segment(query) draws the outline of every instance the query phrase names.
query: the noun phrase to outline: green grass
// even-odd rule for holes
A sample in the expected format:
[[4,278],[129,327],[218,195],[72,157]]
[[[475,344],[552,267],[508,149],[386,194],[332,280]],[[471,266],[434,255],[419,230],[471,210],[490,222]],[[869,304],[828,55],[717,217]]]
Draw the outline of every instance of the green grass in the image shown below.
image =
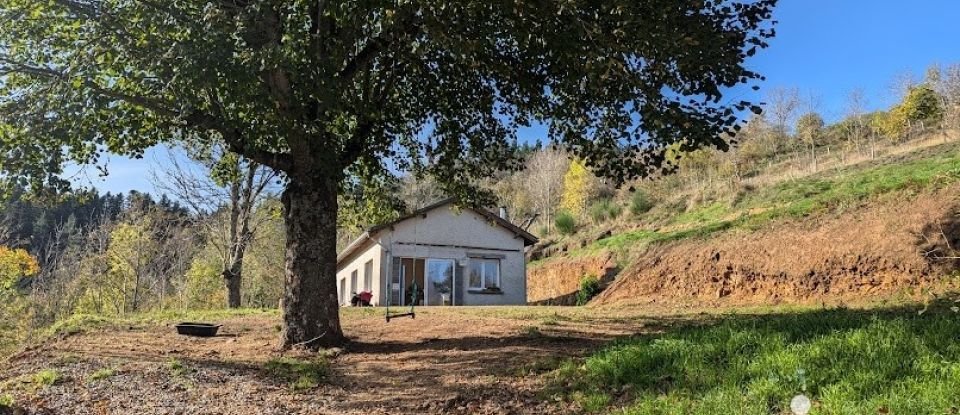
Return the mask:
[[13,408],[16,402],[13,396],[9,394],[2,394],[0,397],[0,409],[8,409]]
[[172,377],[181,377],[186,375],[190,373],[191,369],[184,363],[180,360],[175,358],[170,358],[167,363],[167,367],[170,371]]
[[90,381],[98,381],[106,379],[112,377],[116,374],[115,370],[108,368],[104,368],[98,370],[91,374]]
[[296,391],[302,391],[312,389],[318,386],[326,378],[328,370],[328,362],[322,357],[318,357],[311,359],[299,359],[287,357],[282,357],[269,360],[263,367],[269,376],[275,378],[288,384],[290,388]]
[[[569,253],[570,257],[594,254],[601,251],[610,251],[620,255],[631,250],[643,249],[652,244],[709,236],[730,229],[758,229],[777,219],[803,217],[826,211],[854,206],[874,197],[900,191],[916,191],[939,187],[960,181],[960,155],[955,144],[947,144],[904,157],[884,160],[880,165],[856,165],[840,171],[832,171],[809,177],[785,182],[750,193],[733,205],[716,202],[673,216],[661,230],[638,230],[616,234]],[[543,261],[529,265],[534,268]]]
[[942,304],[921,315],[915,308],[875,311],[841,309],[788,313],[777,315],[728,317],[711,326],[680,328],[659,336],[643,336],[620,341],[582,361],[569,361],[553,374],[560,392],[590,413],[606,409],[611,402],[624,409],[613,412],[627,414],[789,414],[789,401],[795,394],[805,394],[815,402],[813,414],[945,414],[960,406],[960,316]]
[[51,369],[44,369],[34,374],[31,379],[34,386],[39,388],[48,387],[56,384],[63,379],[62,378],[59,372],[55,370]]
[[712,223],[721,221],[724,217],[730,214],[730,205],[719,202],[714,203],[686,212],[681,213],[673,217],[671,223],[676,225]]

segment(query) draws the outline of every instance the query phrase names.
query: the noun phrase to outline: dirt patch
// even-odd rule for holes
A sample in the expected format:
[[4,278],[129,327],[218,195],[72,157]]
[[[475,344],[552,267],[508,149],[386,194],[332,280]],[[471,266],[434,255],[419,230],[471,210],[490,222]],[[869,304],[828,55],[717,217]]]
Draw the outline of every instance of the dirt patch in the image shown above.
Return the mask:
[[[142,328],[133,327],[73,335],[14,356],[0,366],[0,385],[32,414],[384,414],[483,413],[487,414],[570,413],[570,404],[550,400],[542,393],[545,383],[542,373],[563,359],[587,354],[614,338],[654,329],[662,323],[634,314],[579,315],[584,309],[538,307],[422,309],[415,319],[398,319],[386,324],[379,310],[352,310],[344,315],[344,329],[353,341],[342,353],[330,358],[328,379],[318,387],[298,391],[265,370],[265,362],[282,355],[275,350],[277,317],[261,316],[225,320],[221,335],[213,338],[178,337],[171,325]],[[60,377],[55,384],[39,388],[29,382],[35,373],[53,369]]]
[[577,302],[575,297],[578,290],[580,281],[584,276],[591,275],[596,277],[605,283],[612,281],[617,272],[617,265],[610,253],[602,253],[601,254],[570,259],[563,259],[555,260],[528,271],[527,278],[527,301],[532,304],[545,305],[573,305]]
[[[689,240],[651,249],[618,276],[615,282],[594,300],[592,304],[675,304],[722,305],[840,302],[899,295],[914,298],[921,297],[929,289],[937,289],[947,282],[945,276],[955,269],[955,261],[934,260],[929,252],[946,252],[950,250],[945,241],[959,239],[950,232],[960,233],[960,226],[955,226],[957,211],[957,186],[942,191],[873,202],[869,207],[855,208],[841,213],[827,214],[803,220],[780,222],[756,232],[735,231],[707,240]],[[940,229],[946,229],[947,239],[940,235]]]

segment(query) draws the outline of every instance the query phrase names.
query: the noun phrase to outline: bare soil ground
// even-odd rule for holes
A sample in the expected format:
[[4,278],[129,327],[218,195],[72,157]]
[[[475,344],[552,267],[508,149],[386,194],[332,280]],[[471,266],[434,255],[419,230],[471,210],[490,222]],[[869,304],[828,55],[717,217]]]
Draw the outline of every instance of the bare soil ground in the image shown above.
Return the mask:
[[[575,409],[544,394],[546,372],[564,358],[586,355],[616,337],[654,331],[683,317],[670,317],[670,311],[536,307],[494,307],[486,308],[422,308],[415,319],[398,319],[385,323],[381,309],[348,310],[344,314],[344,329],[354,342],[331,359],[327,380],[318,387],[298,392],[263,368],[266,362],[281,355],[275,348],[279,319],[272,313],[228,319],[218,337],[198,338],[178,336],[171,324],[98,330],[72,335],[23,351],[0,364],[0,384],[28,413],[47,414],[396,414],[459,413],[509,414],[534,413],[569,413]],[[40,387],[30,382],[35,374],[52,368],[61,377],[53,386]],[[114,371],[98,381],[94,372]]]
[[[958,259],[937,259],[938,256],[956,257],[960,242],[960,200],[957,196],[958,186],[954,185],[932,192],[891,195],[869,204],[797,220],[783,220],[759,230],[733,230],[707,238],[696,238],[655,246],[633,255],[611,285],[592,301],[592,305],[639,306],[757,306],[783,304],[842,304],[873,298],[890,298],[900,300],[929,300],[929,294],[957,288],[958,279],[949,276],[960,266]],[[595,256],[557,259],[528,272],[528,289],[532,301],[569,298],[576,293],[580,278],[585,275],[604,275],[613,265],[609,254],[601,252]]]
[[621,305],[698,303],[726,306],[790,303],[808,304],[853,302],[867,298],[901,297],[920,301],[930,293],[951,289],[956,281],[948,275],[958,266],[957,260],[937,260],[936,255],[953,255],[960,232],[956,185],[936,192],[902,196],[850,211],[819,216],[812,220],[785,221],[755,232],[735,231],[705,240],[684,241],[663,246],[644,253],[617,277],[616,281],[594,300],[592,304]]

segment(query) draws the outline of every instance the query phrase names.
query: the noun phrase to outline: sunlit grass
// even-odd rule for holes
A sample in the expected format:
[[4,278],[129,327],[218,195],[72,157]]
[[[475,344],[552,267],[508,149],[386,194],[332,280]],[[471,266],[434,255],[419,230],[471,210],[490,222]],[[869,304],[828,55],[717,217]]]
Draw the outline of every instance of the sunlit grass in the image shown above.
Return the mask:
[[581,361],[570,361],[554,373],[562,394],[588,410],[630,414],[788,414],[789,399],[798,394],[806,394],[815,402],[813,414],[863,414],[870,413],[921,414],[950,413],[960,404],[960,316],[945,307],[919,315],[915,308],[891,311],[841,310],[796,312],[779,315],[730,317],[713,326],[679,328],[658,336],[643,336],[621,341]]
[[900,191],[921,190],[939,187],[960,181],[960,155],[952,143],[907,157],[887,160],[880,164],[868,164],[853,166],[841,171],[826,172],[814,176],[784,182],[758,190],[744,197],[731,207],[718,201],[674,216],[659,230],[642,229],[616,234],[566,254],[571,257],[593,254],[600,251],[611,251],[621,254],[629,250],[643,249],[652,244],[709,236],[729,229],[757,229],[776,219],[802,217],[829,210],[853,206],[870,198]]

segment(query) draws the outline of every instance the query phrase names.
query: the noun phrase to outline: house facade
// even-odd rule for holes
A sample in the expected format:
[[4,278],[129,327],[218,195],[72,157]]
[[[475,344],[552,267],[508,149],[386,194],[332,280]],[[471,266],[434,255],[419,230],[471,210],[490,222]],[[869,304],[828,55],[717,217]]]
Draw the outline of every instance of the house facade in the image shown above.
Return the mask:
[[338,255],[337,272],[338,297],[341,305],[349,305],[353,294],[365,291],[372,293],[371,305],[407,306],[411,304],[435,306],[444,305],[526,305],[526,267],[524,248],[537,242],[534,236],[500,216],[483,209],[457,208],[450,198],[419,210],[390,223],[375,226],[356,239]]

